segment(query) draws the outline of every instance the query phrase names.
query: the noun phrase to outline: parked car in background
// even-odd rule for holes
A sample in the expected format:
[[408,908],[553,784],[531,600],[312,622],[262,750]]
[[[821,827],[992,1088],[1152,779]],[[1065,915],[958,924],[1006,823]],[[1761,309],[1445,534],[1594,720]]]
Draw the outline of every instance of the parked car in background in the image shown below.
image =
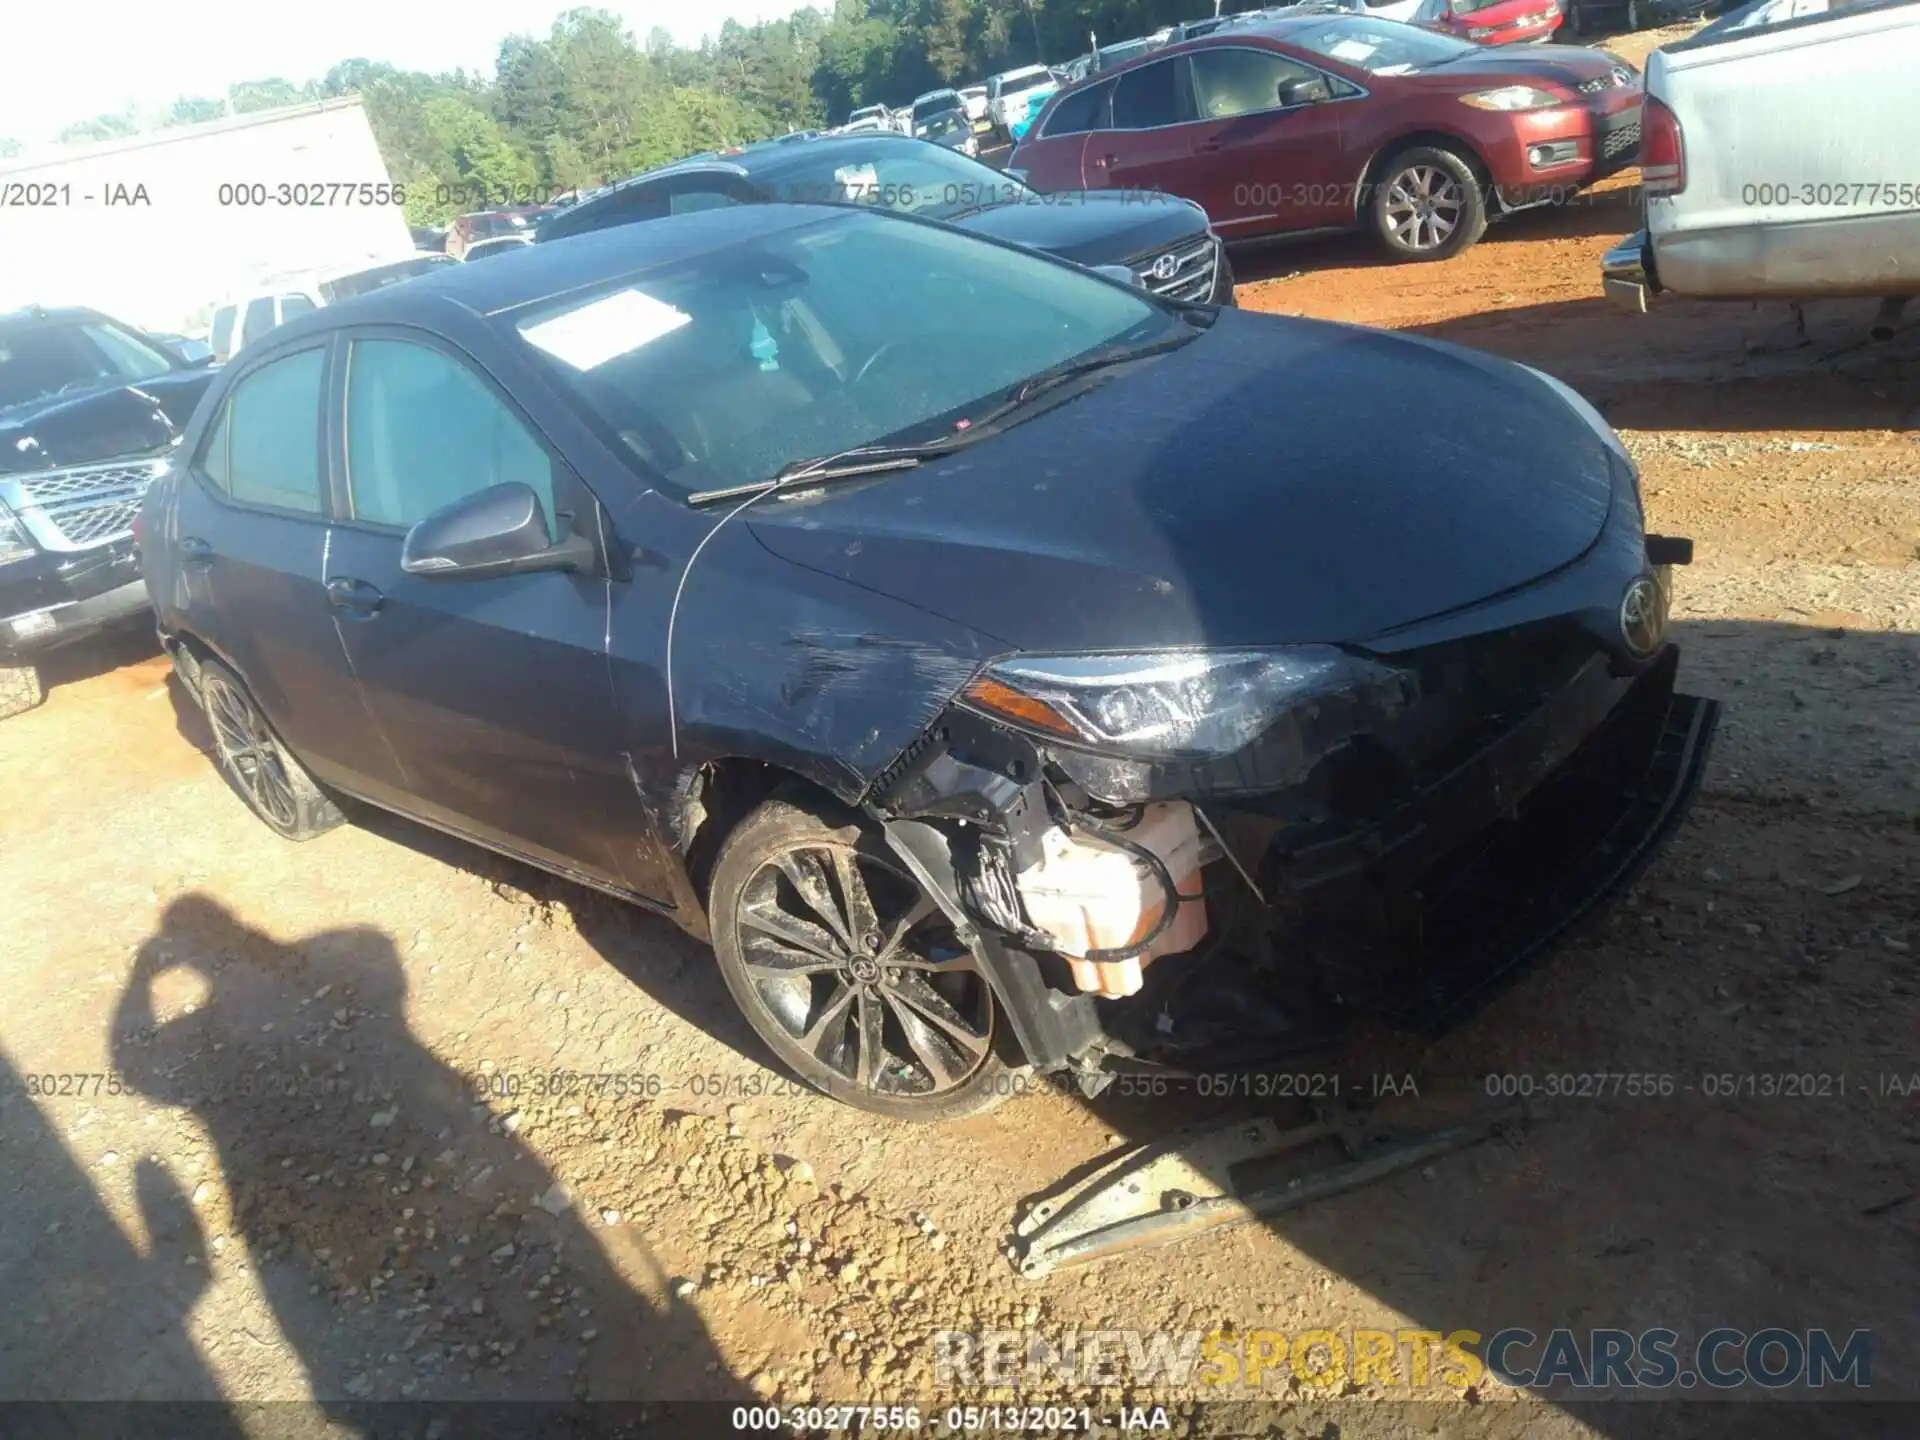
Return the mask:
[[551,206],[530,205],[466,214],[455,217],[449,226],[445,247],[447,253],[457,259],[462,259],[468,246],[480,241],[518,234],[531,233],[543,216],[551,211]]
[[959,87],[958,93],[964,105],[969,122],[976,130],[986,130],[992,128],[988,108],[988,97],[986,84]]
[[1565,17],[1559,0],[1423,0],[1410,23],[1480,44],[1497,45],[1548,41],[1559,30]]
[[1010,124],[1020,116],[1012,107],[1017,98],[1037,86],[1057,87],[1059,81],[1048,67],[1036,64],[1022,67],[990,77],[987,83],[989,119],[994,130],[1004,137],[1010,136]]
[[895,135],[823,137],[800,147],[748,150],[668,166],[634,178],[542,226],[538,242],[546,244],[599,230],[704,209],[775,202],[861,204],[896,209],[1050,253],[1089,267],[1123,266],[1138,285],[1182,302],[1232,304],[1234,291],[1231,266],[1201,207],[1171,196],[1120,191],[1039,195],[1015,178],[946,147]]
[[37,657],[52,649],[150,614],[133,538],[133,522],[147,486],[166,463],[215,373],[207,359],[189,364],[142,333],[92,309],[35,307],[0,315],[0,719],[31,708],[42,699]]
[[498,237],[474,243],[467,248],[463,263],[469,263],[523,248],[533,243],[533,236],[529,234]]
[[1912,113],[1916,67],[1920,67],[1920,9],[1911,4],[1868,3],[1810,11],[1809,0],[1759,0],[1648,57],[1641,168],[1645,229],[1611,249],[1601,263],[1607,293],[1631,308],[1643,309],[1653,294],[1739,299],[1881,296],[1892,310],[1920,290],[1920,175],[1913,174],[1913,126],[1888,122],[1891,115]]
[[1074,84],[1092,74],[1106,71],[1170,42],[1178,32],[1178,27],[1169,27],[1150,35],[1096,47],[1059,68],[1059,78],[1062,84]]
[[1029,132],[1031,125],[1052,95],[1057,92],[1059,85],[1055,82],[1030,88],[1008,102],[1007,111],[1010,117],[1007,129],[1009,139],[1016,144]]
[[432,252],[445,251],[448,229],[444,226],[410,226],[410,235],[416,248],[423,251]]
[[146,331],[146,337],[182,363],[191,367],[212,363],[216,358],[210,342],[205,338],[162,332]]
[[876,121],[890,127],[892,123],[892,115],[889,107],[883,104],[875,104],[856,108],[849,115],[847,125],[850,127]]
[[915,98],[910,107],[911,134],[921,136],[925,125],[936,116],[955,112],[965,119],[965,104],[953,88],[943,88],[925,93]]
[[424,274],[459,261],[442,252],[425,252],[377,265],[332,272],[307,272],[270,278],[215,307],[208,338],[215,358],[223,362],[283,323],[328,304]]
[[964,111],[955,109],[940,112],[917,127],[917,138],[958,151],[970,157],[979,155],[979,144],[972,127],[965,117]]
[[1439,260],[1478,240],[1490,220],[1514,210],[1559,201],[1636,160],[1640,139],[1640,79],[1630,66],[1598,50],[1557,46],[1485,47],[1406,24],[1350,14],[1311,13],[1259,19],[1166,48],[1058,93],[1007,163],[1038,189],[1159,188],[1199,203],[1227,239],[1364,227],[1398,260]]
[[1357,1012],[1412,1026],[1444,1023],[1626,885],[1684,812],[1706,758],[1715,707],[1677,692],[1666,597],[1687,542],[1645,534],[1633,462],[1597,412],[1559,381],[1503,360],[1411,335],[1164,302],[1043,255],[913,218],[846,207],[764,206],[668,218],[381,292],[290,325],[218,379],[142,517],[148,584],[182,685],[204,705],[220,772],[268,829],[303,841],[340,822],[349,795],[621,897],[705,939],[744,1017],[782,1065],[829,1096],[900,1120],[952,1120],[1015,1092],[1009,1065],[1109,1081],[1114,1069],[1198,1071],[1289,1054]]
[[889,133],[898,133],[889,117],[868,116],[860,119],[851,121],[839,127],[835,133],[847,134],[884,132]]

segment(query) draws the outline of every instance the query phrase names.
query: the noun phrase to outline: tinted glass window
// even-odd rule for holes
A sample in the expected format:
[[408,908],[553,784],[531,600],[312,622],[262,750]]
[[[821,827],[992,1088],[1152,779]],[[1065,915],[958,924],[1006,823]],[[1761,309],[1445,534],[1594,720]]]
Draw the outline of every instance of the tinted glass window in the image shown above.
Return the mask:
[[320,402],[324,352],[313,348],[270,363],[237,383],[220,426],[228,432],[225,487],[238,501],[312,513],[320,512],[319,449]]
[[1068,135],[1106,128],[1106,107],[1110,86],[1094,86],[1068,96],[1060,101],[1045,127],[1045,134],[1049,136]]
[[210,334],[210,342],[216,354],[223,358],[230,352],[237,310],[232,306],[221,306],[215,312],[212,322]]
[[203,473],[223,490],[229,489],[228,442],[229,431],[228,418],[230,407],[223,407],[203,444],[198,463]]
[[1142,129],[1174,124],[1181,118],[1175,90],[1176,68],[1174,61],[1164,61],[1144,66],[1119,77],[1115,84],[1112,105],[1112,124],[1115,129]]
[[739,203],[734,197],[721,190],[684,190],[671,196],[669,208],[671,214],[679,214],[724,207]]
[[242,322],[242,344],[257,342],[275,326],[273,297],[261,297],[250,301],[246,307]]
[[1179,334],[1183,325],[1136,294],[1029,251],[984,243],[946,227],[909,225],[871,214],[844,211],[827,219],[710,251],[699,263],[646,274],[619,287],[556,300],[517,322],[521,334],[562,385],[650,470],[681,490],[715,489],[767,479],[788,462],[884,440],[952,434],[959,421],[1035,373],[1108,344]]
[[861,146],[835,146],[829,159],[816,156],[754,178],[755,186],[771,200],[798,203],[860,203],[901,210],[938,219],[948,219],[964,211],[1025,199],[1030,192],[1016,180],[951,148],[927,144],[910,144],[880,139]]
[[1246,48],[1220,48],[1199,53],[1190,58],[1198,113],[1202,119],[1221,119],[1273,109],[1284,103],[1280,95],[1280,86],[1319,78],[1318,72],[1278,55]]
[[383,266],[357,272],[322,282],[319,288],[322,296],[328,303],[363,294],[460,263],[444,253],[429,253]]
[[282,324],[300,315],[311,312],[317,307],[305,294],[291,293],[280,297]]
[[1002,80],[999,85],[999,93],[1004,96],[1019,93],[1044,83],[1051,83],[1052,77],[1048,71],[1041,69],[1030,73]]
[[547,452],[510,409],[468,367],[442,352],[402,341],[358,340],[350,347],[346,420],[349,483],[355,518],[405,528],[471,493],[512,481],[527,484],[538,494],[551,528],[554,515],[552,468]]

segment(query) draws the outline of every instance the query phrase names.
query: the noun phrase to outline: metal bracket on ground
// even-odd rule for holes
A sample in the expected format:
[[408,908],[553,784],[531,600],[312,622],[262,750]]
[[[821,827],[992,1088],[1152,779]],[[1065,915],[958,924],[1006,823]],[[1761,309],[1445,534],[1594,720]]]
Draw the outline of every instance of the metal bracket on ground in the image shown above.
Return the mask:
[[[1162,1139],[1132,1148],[1056,1194],[1037,1200],[1018,1221],[1009,1254],[1021,1276],[1032,1279],[1131,1250],[1182,1239],[1212,1229],[1257,1220],[1365,1186],[1502,1133],[1523,1117],[1510,1107],[1467,1122],[1422,1132],[1382,1133],[1380,1125],[1322,1115],[1311,1123],[1284,1130],[1269,1117],[1183,1128]],[[1338,1145],[1343,1162],[1293,1177],[1241,1187],[1232,1172],[1324,1142]]]

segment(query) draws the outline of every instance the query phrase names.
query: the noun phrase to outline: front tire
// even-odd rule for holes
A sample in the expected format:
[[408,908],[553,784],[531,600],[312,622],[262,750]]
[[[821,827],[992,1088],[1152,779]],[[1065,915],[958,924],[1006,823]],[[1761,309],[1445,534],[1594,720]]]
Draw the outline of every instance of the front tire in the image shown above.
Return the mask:
[[0,666],[0,721],[36,708],[44,699],[44,691],[37,666],[30,664]]
[[1370,201],[1370,221],[1380,242],[1394,258],[1406,261],[1435,261],[1453,257],[1478,240],[1487,228],[1486,196],[1472,167],[1459,154],[1441,147],[1417,146],[1395,155],[1381,167]]
[[816,1089],[854,1107],[900,1120],[941,1121],[981,1113],[1006,1098],[1013,1074],[998,1057],[998,1007],[990,984],[944,914],[860,817],[829,802],[776,795],[751,813],[726,841],[714,870],[708,905],[714,948],[723,978],[752,1027],[784,1065]]
[[200,699],[214,737],[217,764],[224,778],[260,819],[282,837],[295,841],[307,841],[342,823],[344,816],[273,733],[271,726],[237,675],[217,661],[203,660],[198,667]]

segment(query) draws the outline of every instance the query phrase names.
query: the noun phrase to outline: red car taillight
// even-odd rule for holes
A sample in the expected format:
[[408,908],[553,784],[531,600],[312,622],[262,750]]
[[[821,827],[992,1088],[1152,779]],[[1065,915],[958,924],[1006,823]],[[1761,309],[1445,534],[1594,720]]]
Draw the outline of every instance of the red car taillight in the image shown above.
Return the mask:
[[1676,195],[1684,189],[1686,181],[1684,142],[1681,126],[1671,109],[1655,97],[1647,96],[1643,101],[1641,120],[1641,150],[1640,165],[1643,188],[1649,195]]

